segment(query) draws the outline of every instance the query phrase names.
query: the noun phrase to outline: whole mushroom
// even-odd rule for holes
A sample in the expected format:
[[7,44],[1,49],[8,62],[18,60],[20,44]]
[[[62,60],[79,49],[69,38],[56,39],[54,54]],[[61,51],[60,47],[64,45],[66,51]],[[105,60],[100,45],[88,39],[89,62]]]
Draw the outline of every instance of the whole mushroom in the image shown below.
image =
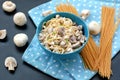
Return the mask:
[[95,35],[99,34],[101,30],[101,26],[95,21],[91,21],[88,25],[89,31],[90,29],[90,34]]
[[15,71],[15,69],[17,66],[17,62],[15,58],[13,57],[7,57],[5,60],[5,67],[7,67],[9,71]]
[[90,14],[90,10],[84,9],[86,10],[82,10],[80,15],[83,20],[85,20]]
[[22,26],[26,24],[27,23],[27,19],[24,13],[23,12],[19,12],[15,14],[13,18],[14,23],[19,26]]
[[13,39],[14,42],[17,47],[21,47],[25,46],[28,41],[28,36],[24,33],[19,33],[15,35]]
[[3,10],[7,12],[13,12],[16,8],[16,4],[11,1],[5,1],[2,5]]

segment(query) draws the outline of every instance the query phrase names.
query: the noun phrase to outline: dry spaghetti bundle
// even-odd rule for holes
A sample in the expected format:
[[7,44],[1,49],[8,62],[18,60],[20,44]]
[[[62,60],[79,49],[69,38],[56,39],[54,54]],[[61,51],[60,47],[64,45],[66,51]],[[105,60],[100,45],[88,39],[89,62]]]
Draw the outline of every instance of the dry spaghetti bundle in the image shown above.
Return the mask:
[[59,12],[68,12],[72,13],[76,15],[79,15],[75,7],[73,6],[69,3],[62,3],[56,6],[56,11]]
[[80,54],[81,54],[83,60],[86,68],[90,69],[91,70],[95,70],[96,72],[97,68],[94,68],[95,62],[95,61],[98,57],[98,47],[91,36],[90,35],[88,42],[83,49]]
[[101,17],[102,21],[101,19],[102,25],[101,23],[102,27],[100,41],[100,45],[99,54],[98,58],[95,63],[96,63],[95,68],[99,68],[98,69],[99,74],[103,77],[107,77],[109,79],[112,72],[111,67],[111,60],[112,46],[112,39],[114,35],[114,33],[116,29],[115,24],[114,26],[114,21],[115,9],[111,7],[102,7],[102,13]]

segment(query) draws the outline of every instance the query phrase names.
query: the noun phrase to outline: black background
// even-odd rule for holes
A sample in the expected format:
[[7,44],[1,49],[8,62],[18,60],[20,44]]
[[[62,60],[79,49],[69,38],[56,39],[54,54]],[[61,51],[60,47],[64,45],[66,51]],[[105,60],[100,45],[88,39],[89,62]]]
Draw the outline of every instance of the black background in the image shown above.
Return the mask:
[[[54,78],[50,77],[51,76],[45,74],[31,66],[24,62],[23,62],[21,58],[25,50],[30,43],[35,33],[35,26],[32,21],[28,15],[28,11],[34,7],[35,7],[45,2],[50,1],[48,0],[12,0],[16,5],[17,6],[16,10],[12,13],[7,13],[2,10],[2,3],[6,0],[0,0],[0,29],[7,29],[7,36],[4,40],[0,40],[0,80],[55,80]],[[25,33],[27,34],[29,38],[28,45],[22,48],[18,48],[14,45],[13,40],[13,38],[16,33]],[[112,61],[112,65],[113,75],[111,76],[111,80],[120,80],[120,54],[119,52]],[[14,73],[10,73],[4,66],[4,61],[7,56],[11,56],[15,57],[18,63],[18,67],[17,67],[15,72]],[[13,15],[17,12],[24,12],[26,14],[27,18],[28,21],[26,25],[22,27],[16,26],[13,22]],[[98,74],[91,79],[92,80],[103,80],[103,78],[100,78]]]

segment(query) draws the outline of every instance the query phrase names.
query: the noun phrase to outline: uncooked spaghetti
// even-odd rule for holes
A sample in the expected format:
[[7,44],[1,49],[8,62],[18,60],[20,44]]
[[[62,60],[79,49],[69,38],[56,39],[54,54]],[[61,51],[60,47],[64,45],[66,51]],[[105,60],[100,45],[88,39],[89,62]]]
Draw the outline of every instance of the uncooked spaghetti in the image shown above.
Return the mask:
[[116,29],[114,25],[114,21],[115,9],[111,7],[107,7],[103,6],[102,9],[102,16],[101,14],[102,21],[101,19],[102,25],[100,40],[100,43],[99,56],[95,63],[96,63],[96,66],[94,67],[98,67],[98,71],[101,76],[103,77],[107,77],[109,79],[112,72],[111,67],[111,60],[112,46],[112,39],[114,35],[114,33]]
[[92,37],[93,36],[90,36],[88,42],[83,49],[80,54],[81,54],[83,60],[86,68],[90,69],[91,70],[96,70],[94,71],[98,70],[94,68],[95,62],[95,61],[98,57],[98,47],[94,41]]
[[69,3],[62,3],[56,6],[56,11],[59,12],[68,12],[72,13],[76,15],[79,15],[75,7],[73,6]]

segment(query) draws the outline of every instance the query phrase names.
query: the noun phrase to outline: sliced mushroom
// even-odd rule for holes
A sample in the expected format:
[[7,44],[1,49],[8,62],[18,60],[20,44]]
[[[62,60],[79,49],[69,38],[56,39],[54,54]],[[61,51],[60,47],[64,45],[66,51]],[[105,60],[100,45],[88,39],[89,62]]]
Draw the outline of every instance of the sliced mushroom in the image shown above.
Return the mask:
[[54,50],[54,46],[50,46],[49,48],[51,51]]
[[53,30],[53,28],[51,27],[47,29],[48,31],[46,32],[51,33]]
[[80,30],[82,30],[83,26],[81,25],[79,25],[78,28]]
[[72,43],[76,43],[77,42],[76,37],[77,36],[71,35],[69,39],[70,42]]
[[56,18],[60,18],[60,15],[56,15],[55,19]]
[[72,52],[74,50],[72,48],[68,48],[67,51],[68,52]]
[[69,39],[70,36],[69,35],[65,35],[64,38],[65,39]]
[[62,40],[62,38],[60,36],[59,39],[54,40],[55,45],[59,45]]
[[81,36],[83,33],[83,31],[80,31]]
[[72,22],[70,21],[64,21],[64,25],[71,26],[72,26]]
[[79,41],[77,42],[71,46],[73,47],[71,48],[75,49],[81,46],[80,42]]
[[80,39],[80,41],[83,45],[84,41],[85,43],[86,37],[82,35]]
[[64,31],[65,31],[64,27],[60,27],[59,29],[58,27],[58,33],[60,36],[64,36]]
[[7,67],[9,71],[15,71],[15,69],[17,66],[17,62],[15,58],[13,57],[7,57],[5,60],[5,67]]
[[65,19],[61,17],[59,18],[59,22],[62,26],[63,25],[65,20],[63,20]]
[[76,35],[77,37],[81,35],[79,30],[78,29],[75,33],[75,37]]
[[45,37],[41,32],[39,35],[39,40],[42,41],[43,41]]
[[6,29],[2,29],[4,30],[0,30],[0,39],[4,39],[6,37],[7,33]]
[[77,37],[77,41],[80,41],[82,35],[81,35]]
[[50,42],[50,45],[54,45],[55,43],[54,42]]
[[64,47],[66,43],[65,41],[61,41],[60,44],[60,46]]
[[73,21],[73,26],[77,26],[78,25],[74,22]]
[[47,27],[43,25],[43,27],[41,28],[45,29]]

